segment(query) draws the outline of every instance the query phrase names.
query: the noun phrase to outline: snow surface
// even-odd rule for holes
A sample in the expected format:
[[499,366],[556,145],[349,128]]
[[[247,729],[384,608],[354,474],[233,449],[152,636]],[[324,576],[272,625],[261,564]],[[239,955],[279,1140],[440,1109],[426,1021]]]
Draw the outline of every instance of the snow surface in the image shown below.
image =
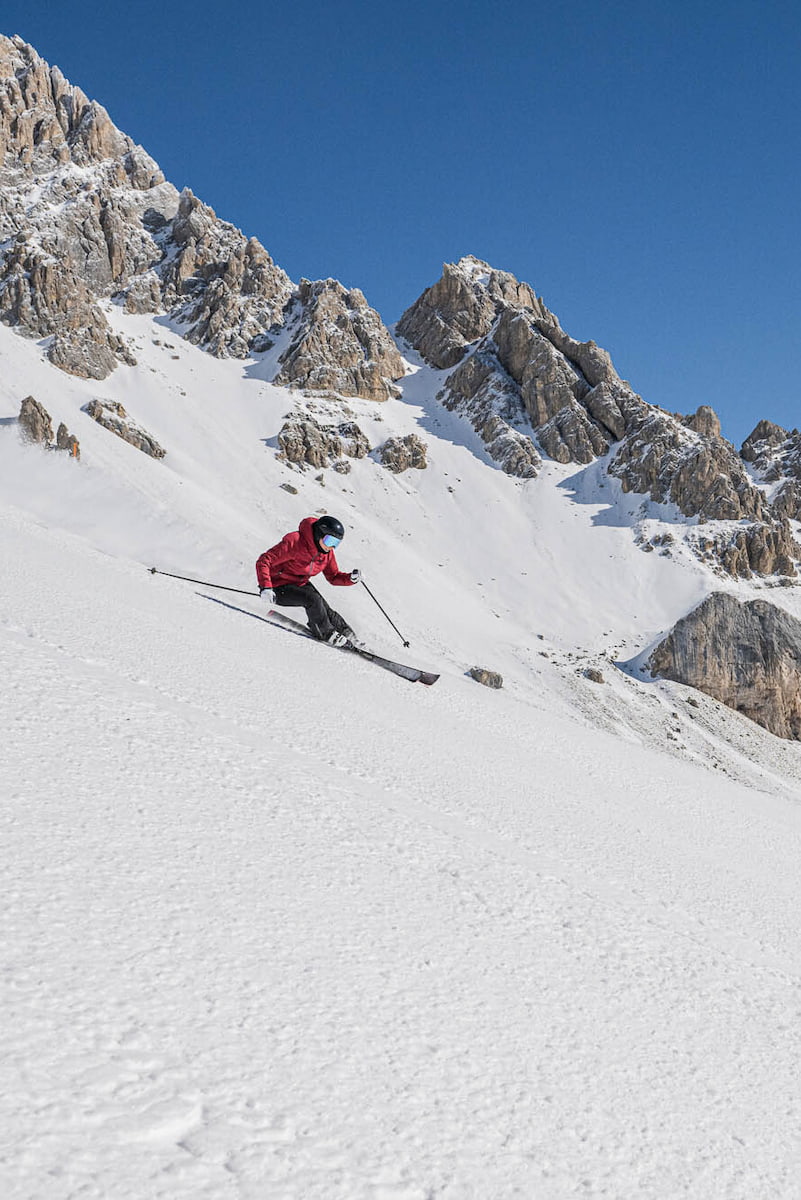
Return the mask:
[[[683,556],[644,555],[633,542],[642,498],[623,496],[601,469],[550,466],[524,485],[493,467],[467,424],[432,401],[442,377],[424,367],[407,377],[403,401],[348,403],[375,446],[392,433],[418,432],[429,444],[429,469],[394,477],[368,458],[345,476],[296,471],[275,459],[275,434],[301,398],[264,382],[265,362],[218,362],[182,341],[162,323],[109,310],[116,327],[135,340],[138,362],[100,384],[68,378],[45,363],[41,347],[0,326],[0,659],[3,916],[0,1185],[7,1200],[242,1198],[246,1200],[562,1200],[567,1197],[796,1197],[801,1166],[799,857],[801,746],[783,742],[705,697],[640,675],[636,657],[720,581]],[[147,574],[149,565],[255,590],[254,558],[305,515],[326,508],[347,525],[339,562],[358,567],[412,645],[405,651],[362,588],[326,592],[377,651],[442,673],[429,690],[265,623],[259,600]],[[20,444],[14,417],[29,392],[81,439],[82,463]],[[157,463],[96,425],[80,409],[92,397],[118,400],[169,452]],[[463,675],[473,664],[503,671],[503,691],[484,690]],[[798,610],[797,590],[724,585]],[[587,665],[603,669],[604,686],[583,677]]]

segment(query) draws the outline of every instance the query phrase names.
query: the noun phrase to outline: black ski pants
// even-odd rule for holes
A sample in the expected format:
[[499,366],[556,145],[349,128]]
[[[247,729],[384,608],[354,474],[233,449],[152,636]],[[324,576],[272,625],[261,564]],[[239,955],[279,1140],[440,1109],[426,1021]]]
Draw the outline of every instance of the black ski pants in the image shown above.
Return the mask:
[[310,582],[304,585],[284,585],[273,588],[277,605],[290,607],[301,606],[306,609],[307,623],[312,633],[318,638],[325,639],[335,630],[340,633],[351,634],[352,631],[342,616],[330,607],[322,595]]

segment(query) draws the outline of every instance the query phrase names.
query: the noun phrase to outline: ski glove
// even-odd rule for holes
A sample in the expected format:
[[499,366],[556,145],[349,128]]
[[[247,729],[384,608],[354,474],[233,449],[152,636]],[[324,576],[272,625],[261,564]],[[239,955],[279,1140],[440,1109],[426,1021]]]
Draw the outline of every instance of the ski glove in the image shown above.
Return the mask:
[[350,578],[351,582],[355,584],[359,582],[361,578],[361,571],[357,568],[350,571]]
[[275,594],[273,588],[262,588],[260,591],[260,598],[265,601],[268,605],[272,606],[275,602]]

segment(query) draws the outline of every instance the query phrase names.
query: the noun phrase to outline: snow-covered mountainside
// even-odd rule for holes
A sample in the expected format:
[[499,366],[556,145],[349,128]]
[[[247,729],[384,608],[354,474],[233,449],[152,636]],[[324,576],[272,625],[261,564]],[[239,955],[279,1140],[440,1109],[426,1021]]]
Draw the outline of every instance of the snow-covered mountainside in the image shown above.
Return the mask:
[[[2,851],[4,872],[2,1194],[12,1200],[85,1196],[310,1200],[620,1197],[795,1197],[798,1173],[797,1005],[801,750],[699,691],[650,676],[645,665],[669,629],[713,592],[766,601],[801,619],[795,568],[797,436],[762,422],[739,457],[704,408],[683,419],[644,403],[594,344],[573,342],[526,285],[471,258],[454,265],[403,317],[396,341],[361,295],[330,281],[293,285],[262,247],[165,182],[150,158],[19,40],[0,39],[6,61],[0,307],[0,647]],[[364,588],[325,590],[370,647],[441,674],[426,690],[267,623],[260,598],[148,574],[151,567],[255,593],[255,558],[307,515],[324,511],[346,524],[339,563],[357,567],[409,642],[406,650]],[[17,417],[28,395],[64,433],[33,444]],[[476,665],[503,674],[502,690],[486,690],[465,675]]]

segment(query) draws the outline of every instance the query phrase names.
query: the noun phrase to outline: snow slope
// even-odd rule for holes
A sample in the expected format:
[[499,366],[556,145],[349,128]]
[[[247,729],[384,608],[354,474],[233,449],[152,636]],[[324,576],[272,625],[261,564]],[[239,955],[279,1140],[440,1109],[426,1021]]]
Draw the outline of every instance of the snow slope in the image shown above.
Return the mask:
[[[141,360],[98,385],[63,377],[41,359],[41,348],[0,327],[0,656],[2,845],[4,888],[0,1177],[4,1196],[320,1200],[610,1197],[792,1197],[797,1194],[799,1118],[799,751],[706,699],[613,666],[635,655],[713,585],[699,565],[642,553],[632,544],[632,498],[604,497],[591,473],[561,468],[522,486],[488,465],[462,422],[432,404],[436,373],[416,370],[400,403],[350,405],[375,444],[389,433],[417,431],[429,441],[429,470],[393,478],[370,459],[320,483],[274,460],[274,438],[294,397],[261,381],[264,364],[214,361],[152,322],[118,315]],[[413,645],[404,652],[362,588],[332,593],[362,635],[384,652],[442,671],[437,687],[425,690],[263,622],[258,600],[148,575],[150,564],[251,589],[255,556],[303,516],[325,506],[347,524],[340,562],[359,566]],[[82,464],[20,444],[12,417],[29,391],[82,440]],[[92,396],[118,399],[170,452],[157,464],[96,426],[79,409]],[[504,691],[483,690],[462,674],[474,662],[504,671]],[[586,664],[603,665],[604,687],[583,678]],[[792,607],[793,589],[770,595]]]

